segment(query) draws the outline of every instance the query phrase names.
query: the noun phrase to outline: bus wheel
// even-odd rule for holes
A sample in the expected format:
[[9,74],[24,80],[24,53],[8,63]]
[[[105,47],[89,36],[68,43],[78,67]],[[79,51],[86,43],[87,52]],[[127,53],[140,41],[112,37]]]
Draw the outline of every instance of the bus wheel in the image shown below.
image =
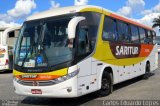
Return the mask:
[[148,63],[147,62],[145,70],[145,74],[143,75],[143,79],[148,79],[150,75],[150,64]]
[[111,94],[113,89],[112,78],[112,74],[105,71],[104,72],[102,76],[101,87],[101,88],[98,92],[98,96],[106,96],[110,94],[110,92]]

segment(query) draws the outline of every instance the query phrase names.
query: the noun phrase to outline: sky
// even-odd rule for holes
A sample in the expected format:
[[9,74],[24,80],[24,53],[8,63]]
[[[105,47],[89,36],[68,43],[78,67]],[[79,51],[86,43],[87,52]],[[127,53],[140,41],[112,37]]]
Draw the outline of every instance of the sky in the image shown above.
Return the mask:
[[[67,6],[80,5],[94,5],[102,7],[108,9],[121,15],[125,16],[141,23],[145,24],[149,26],[152,26],[153,24],[152,22],[154,18],[158,17],[160,14],[160,0],[1,0],[0,3],[0,27],[5,27],[22,25],[22,24],[28,16],[29,16],[36,13],[54,8],[58,8]],[[160,35],[160,34],[157,27],[156,30],[155,28],[156,32]]]

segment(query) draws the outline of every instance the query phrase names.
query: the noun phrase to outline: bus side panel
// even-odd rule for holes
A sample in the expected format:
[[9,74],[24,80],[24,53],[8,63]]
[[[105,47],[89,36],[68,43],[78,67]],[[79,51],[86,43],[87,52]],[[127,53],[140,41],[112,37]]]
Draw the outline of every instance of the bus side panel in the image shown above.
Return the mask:
[[158,52],[157,45],[155,45],[153,51],[152,51],[149,61],[150,59],[150,67],[151,65],[150,69],[151,67],[151,71],[153,71],[157,69],[158,67]]
[[[101,81],[103,73],[105,69],[105,68],[109,67],[112,68],[113,76],[113,81],[114,85],[116,83],[118,83],[119,74],[118,73],[118,68],[120,67],[112,65],[106,63],[93,58],[92,59],[92,68],[90,68],[94,71],[91,71],[95,74],[92,74],[84,76],[79,76],[78,79],[78,95],[81,96],[85,94],[87,94],[98,90],[101,89]],[[80,68],[80,65],[77,66],[81,69],[83,68]],[[98,64],[102,64],[103,65],[98,65]],[[87,66],[83,66],[84,68]],[[89,70],[84,70],[87,71]],[[79,70],[81,71],[83,70]]]
[[97,74],[93,75],[81,77],[78,78],[78,96],[80,96],[96,91],[98,89],[97,86],[97,80],[94,79],[97,79],[97,75],[95,75]]
[[[108,64],[102,61],[98,60],[94,58],[92,58],[92,65],[94,66],[94,70],[96,70],[97,74],[97,78],[98,82],[97,80],[98,84],[98,89],[102,88],[101,87],[101,81],[102,75],[106,67],[107,68],[111,68],[113,73],[113,84],[118,83],[119,76],[118,69],[119,71],[119,66],[113,65]],[[93,67],[92,68],[93,70]]]
[[91,75],[91,57],[86,59],[85,59],[80,62],[77,64],[79,71],[78,77],[82,77]]
[[90,58],[87,58],[78,63],[77,66],[79,70],[78,77],[78,94],[79,96],[90,93],[91,92],[93,92],[97,90],[97,77],[96,72],[97,74],[95,64],[92,64],[92,57],[88,57]]

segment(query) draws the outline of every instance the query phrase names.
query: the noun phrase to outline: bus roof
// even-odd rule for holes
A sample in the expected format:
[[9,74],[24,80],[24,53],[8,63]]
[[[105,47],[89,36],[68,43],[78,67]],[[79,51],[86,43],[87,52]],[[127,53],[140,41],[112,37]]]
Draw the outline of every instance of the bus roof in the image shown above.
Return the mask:
[[9,29],[18,30],[22,27],[20,26],[13,26],[11,27],[4,27],[0,28],[0,31],[4,31]]
[[[43,12],[37,13],[27,18],[27,21],[30,20],[38,19],[50,17],[55,16],[66,14],[72,13],[76,13],[81,11],[82,10],[86,8],[93,7],[91,8],[95,8],[95,7],[96,6],[90,6],[86,5],[84,6],[74,6],[64,7],[52,9],[48,10]],[[99,7],[96,7],[97,9]],[[99,9],[103,9],[101,8],[99,8]]]
[[92,11],[102,13],[111,17],[115,18],[119,20],[124,21],[131,24],[136,25],[149,30],[153,30],[152,28],[145,25],[141,24],[137,22],[132,19],[130,19],[126,17],[120,15],[116,13],[109,10],[105,9],[101,7],[88,5],[83,5],[85,6],[74,6],[64,7],[53,9],[52,9],[42,12],[31,15],[33,16],[28,17],[26,21],[34,20],[39,19],[50,17],[61,15],[72,13],[83,12],[88,11]]
[[2,27],[4,28],[0,28],[0,31],[3,31],[8,28],[6,27]]

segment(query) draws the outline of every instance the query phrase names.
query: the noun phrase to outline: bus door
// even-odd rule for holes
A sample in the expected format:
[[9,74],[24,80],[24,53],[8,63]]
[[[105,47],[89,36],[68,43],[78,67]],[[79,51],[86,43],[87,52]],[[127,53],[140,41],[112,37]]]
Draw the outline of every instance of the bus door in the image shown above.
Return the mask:
[[95,67],[94,67],[95,65],[93,61],[92,63],[92,57],[91,40],[89,38],[88,28],[84,26],[81,26],[78,32],[78,45],[77,50],[78,48],[77,52],[78,50],[77,55],[79,56],[77,56],[80,60],[79,64],[78,62],[78,67],[80,71],[79,70],[78,79],[78,89],[81,89],[78,92],[81,94],[85,94],[95,90],[96,88],[97,90],[97,86],[96,77],[97,79],[96,71],[97,71]]
[[84,76],[91,75],[91,58],[89,56],[90,50],[90,46],[89,42],[90,44],[88,37],[89,39],[88,34],[88,28],[85,28],[85,25],[84,27],[82,26],[80,27],[79,28],[77,38],[78,38],[77,41],[77,58],[80,63],[79,62],[78,66],[80,70],[79,76]]

